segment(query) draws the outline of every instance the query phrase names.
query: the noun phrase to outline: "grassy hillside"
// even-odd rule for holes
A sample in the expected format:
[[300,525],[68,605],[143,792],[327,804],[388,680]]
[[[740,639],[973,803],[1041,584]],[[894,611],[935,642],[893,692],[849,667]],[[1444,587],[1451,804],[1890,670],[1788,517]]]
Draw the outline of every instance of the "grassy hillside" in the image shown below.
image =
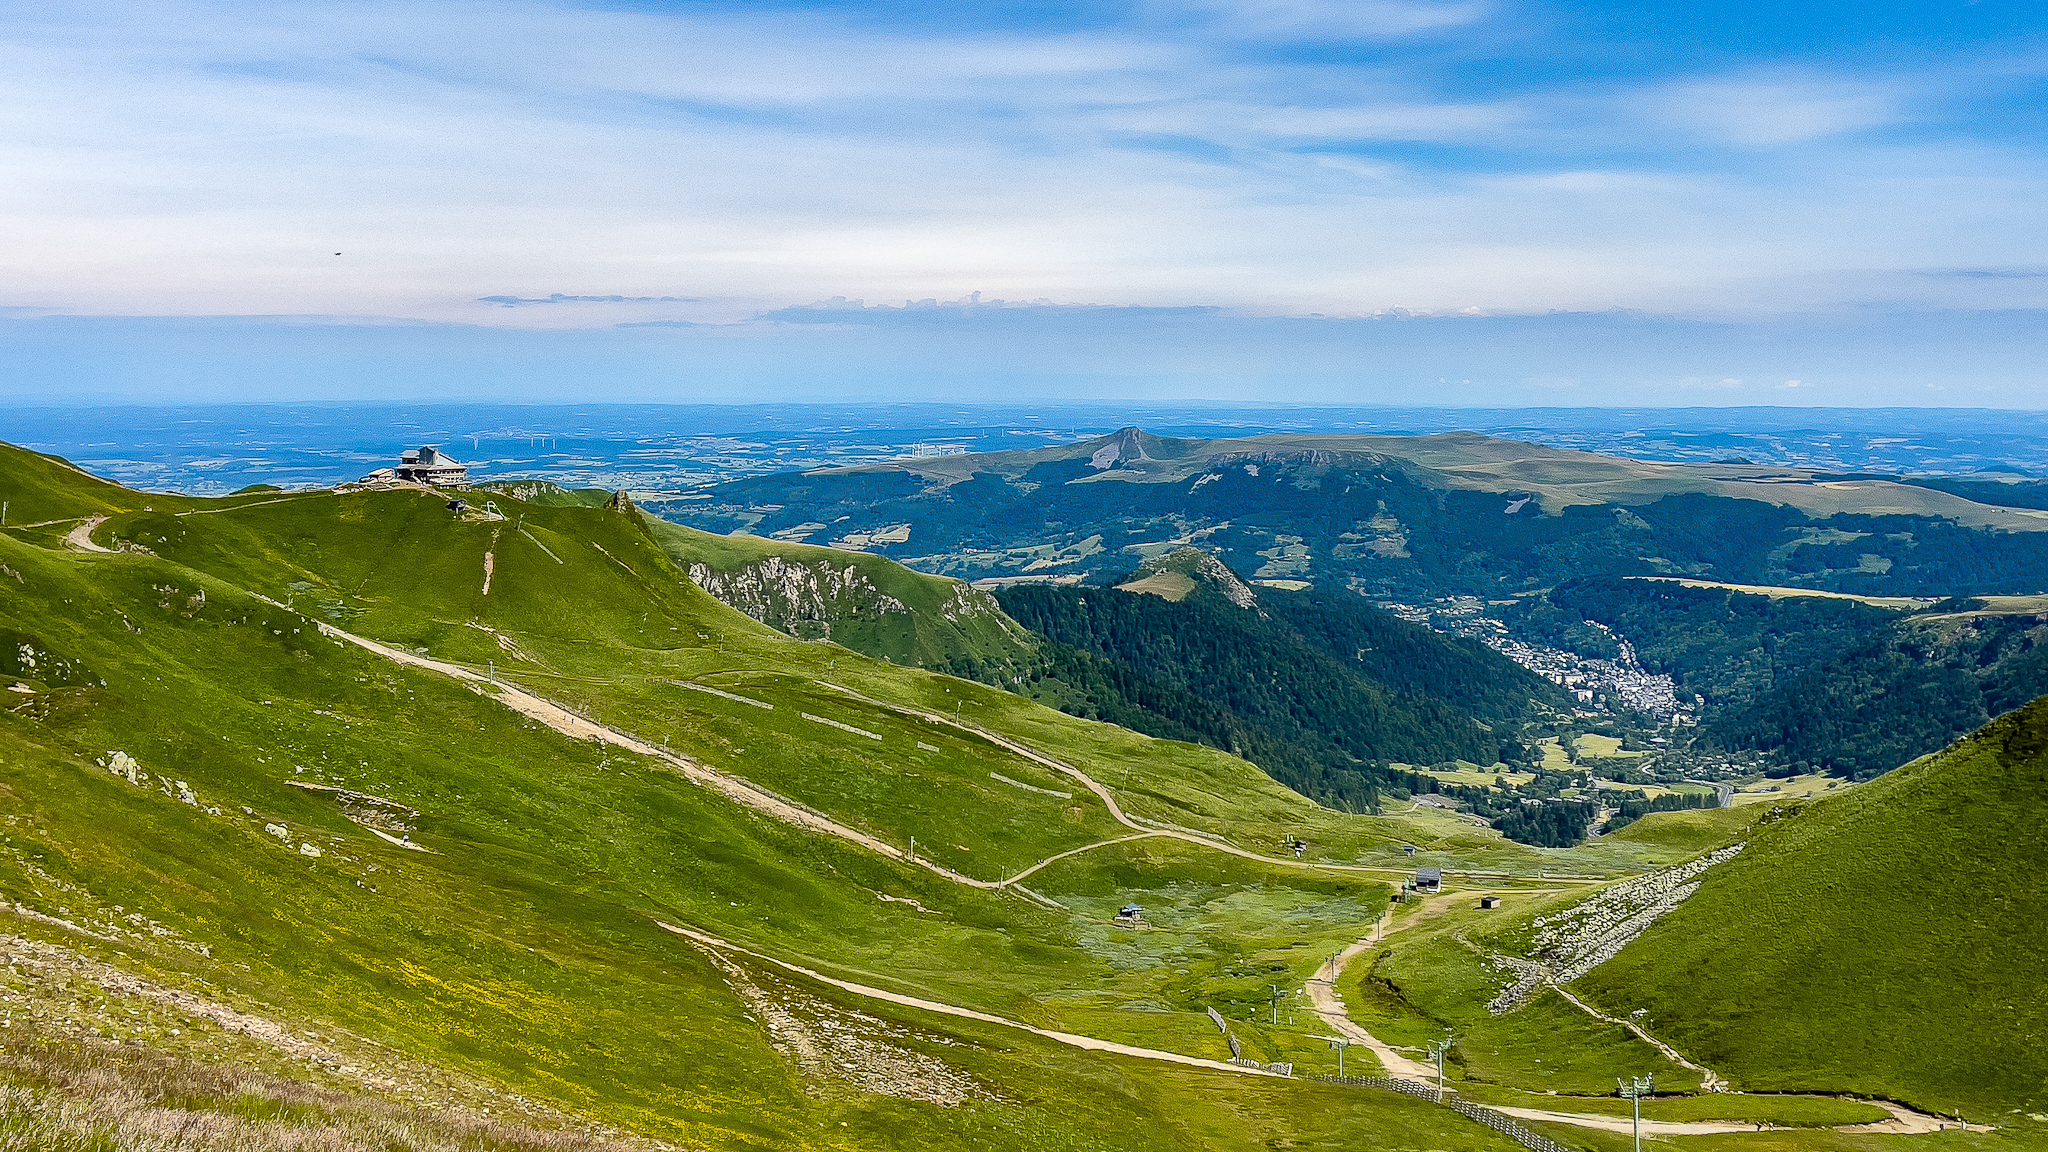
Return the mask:
[[721,536],[651,518],[647,525],[668,556],[700,586],[749,616],[799,638],[834,641],[860,653],[899,664],[931,668],[990,683],[1009,683],[1034,662],[1035,640],[1005,615],[992,598],[958,581],[915,572],[881,556],[739,535]]
[[[374,1146],[392,1124],[472,1147],[576,1147],[601,1126],[690,1147],[786,1149],[1511,1149],[1509,1142],[1441,1108],[1391,1093],[1170,1063],[1226,1055],[1213,1007],[1251,1058],[1332,1073],[1338,1059],[1298,993],[1334,953],[1364,936],[1417,865],[1448,868],[1451,891],[1395,908],[1395,947],[1353,969],[1385,979],[1395,995],[1352,1002],[1398,1046],[1458,1026],[1457,1080],[1511,1102],[1601,1086],[1613,1070],[1655,1065],[1638,1041],[1550,999],[1496,1021],[1466,1001],[1499,977],[1463,941],[1496,919],[1569,900],[1585,881],[1671,861],[1741,832],[1722,812],[1664,814],[1577,850],[1530,850],[1440,809],[1358,817],[1315,806],[1235,756],[1068,716],[1005,691],[782,634],[701,592],[632,509],[492,494],[498,517],[411,488],[187,499],[126,493],[0,447],[0,492],[41,482],[59,511],[103,516],[84,551],[43,527],[0,531],[0,945],[9,1034],[0,1040],[0,1085],[34,1094],[0,1120],[6,1133],[95,1113],[92,1093],[199,1061],[261,1070],[238,1096],[206,1076],[178,1096],[139,1083],[116,1124],[252,1116]],[[1151,1051],[1094,1052],[960,1010]],[[1798,1101],[1756,1114],[1852,1116]],[[1507,909],[1479,912],[1478,890],[1502,894]],[[1128,901],[1146,909],[1137,925],[1113,919]],[[1772,829],[1796,830],[1834,799]],[[891,1004],[861,986],[931,1002]]]
[[2044,699],[2006,716],[1946,751],[1757,827],[1741,855],[1708,873],[1697,895],[1581,982],[1586,991],[1620,1013],[1643,1007],[1667,1039],[1742,1084],[1768,1090],[1798,1090],[1824,1083],[1984,1119],[2008,1109],[2048,1112],[2048,933],[2048,885],[2041,868],[2048,851],[2048,704]]
[[[1537,869],[1549,860],[1427,812],[1410,819],[1353,818],[1313,807],[1241,760],[1064,716],[994,689],[791,639],[720,605],[686,581],[637,516],[601,507],[532,505],[500,493],[501,518],[451,512],[434,494],[403,489],[188,500],[125,494],[92,539],[111,554],[59,547],[38,530],[0,532],[0,622],[14,654],[0,728],[0,886],[13,936],[204,996],[340,1047],[331,1072],[372,1093],[392,1093],[390,1069],[419,1066],[432,1084],[477,1082],[565,1113],[691,1146],[726,1148],[1240,1148],[1277,1140],[1295,1147],[1506,1148],[1506,1142],[1438,1108],[1391,1094],[1249,1077],[1070,1047],[1006,1027],[868,999],[737,951],[706,953],[659,926],[678,925],[817,972],[1038,1025],[1212,1058],[1219,1041],[1203,1009],[1247,1013],[1257,984],[1297,984],[1384,905],[1393,873],[1359,870],[1396,864],[1405,841],[1484,867]],[[501,703],[514,684],[780,795],[811,815],[782,820],[692,780],[671,761],[564,734]],[[107,984],[31,982],[15,1013],[46,1003],[48,1021],[89,1019],[93,1034],[171,1050],[211,1026],[120,1007]],[[1310,1023],[1259,1030],[1243,1022],[1253,1052],[1319,1072],[1335,1065]],[[1086,786],[1015,747],[1059,757],[1112,786],[1121,811],[1189,839],[1143,838]],[[482,679],[403,664],[321,631],[322,622]],[[993,880],[1045,860],[1031,886],[1062,902],[947,879]],[[1132,898],[1157,911],[1158,930],[1116,929],[1105,913]],[[52,499],[84,511],[98,487],[60,475]],[[0,449],[0,490],[38,468],[34,458]],[[1277,859],[1290,833],[1312,841],[1308,860]],[[829,819],[893,851],[816,830]]]
[[145,496],[89,475],[61,458],[9,447],[6,474],[6,526],[19,529],[46,521],[108,513],[140,506]]

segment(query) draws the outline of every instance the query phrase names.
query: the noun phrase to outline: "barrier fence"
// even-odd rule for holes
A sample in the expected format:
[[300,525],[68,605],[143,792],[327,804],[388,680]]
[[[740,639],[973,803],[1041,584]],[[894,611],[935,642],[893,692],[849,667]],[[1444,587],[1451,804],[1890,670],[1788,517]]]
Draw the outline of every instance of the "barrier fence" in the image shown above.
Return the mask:
[[1368,1087],[1398,1092],[1441,1104],[1476,1122],[1498,1131],[1535,1152],[1579,1152],[1531,1130],[1512,1117],[1449,1093],[1440,1092],[1435,1086],[1415,1081],[1385,1077],[1316,1076],[1307,1078],[1323,1082]]

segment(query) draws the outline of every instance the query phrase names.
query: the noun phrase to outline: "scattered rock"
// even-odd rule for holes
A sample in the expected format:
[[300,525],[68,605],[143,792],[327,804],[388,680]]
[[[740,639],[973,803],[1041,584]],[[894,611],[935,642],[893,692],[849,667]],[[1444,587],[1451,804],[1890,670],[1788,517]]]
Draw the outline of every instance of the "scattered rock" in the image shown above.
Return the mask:
[[1487,1005],[1489,1012],[1497,1016],[1516,1010],[1546,983],[1569,984],[1614,956],[1655,922],[1689,898],[1697,890],[1702,873],[1742,851],[1740,842],[1667,870],[1618,883],[1559,913],[1536,918],[1531,960],[1509,957],[1498,957],[1496,964],[1515,971],[1515,980]]
[[107,765],[110,772],[122,777],[132,784],[139,784],[141,777],[138,764],[130,755],[123,751],[114,751],[110,753]]

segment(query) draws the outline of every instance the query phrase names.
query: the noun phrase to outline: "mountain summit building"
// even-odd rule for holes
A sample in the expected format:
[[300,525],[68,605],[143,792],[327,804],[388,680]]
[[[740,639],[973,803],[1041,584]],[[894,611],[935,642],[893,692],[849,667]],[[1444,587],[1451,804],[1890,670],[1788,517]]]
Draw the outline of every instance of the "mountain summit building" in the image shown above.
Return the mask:
[[396,468],[381,469],[364,477],[364,481],[391,479],[414,482],[433,486],[460,485],[467,482],[468,467],[443,453],[433,446],[423,446],[417,449],[404,451]]

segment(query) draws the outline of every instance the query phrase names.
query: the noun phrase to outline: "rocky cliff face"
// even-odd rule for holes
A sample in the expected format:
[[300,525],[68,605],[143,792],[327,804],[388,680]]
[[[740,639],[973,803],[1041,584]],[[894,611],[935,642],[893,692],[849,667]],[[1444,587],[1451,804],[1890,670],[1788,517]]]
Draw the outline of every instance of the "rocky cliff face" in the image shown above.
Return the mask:
[[852,564],[838,565],[827,559],[807,563],[771,556],[740,568],[719,572],[700,562],[689,567],[690,578],[712,596],[763,623],[805,639],[830,639],[834,626],[862,618],[874,619],[887,614],[911,614],[905,603],[883,592]]

